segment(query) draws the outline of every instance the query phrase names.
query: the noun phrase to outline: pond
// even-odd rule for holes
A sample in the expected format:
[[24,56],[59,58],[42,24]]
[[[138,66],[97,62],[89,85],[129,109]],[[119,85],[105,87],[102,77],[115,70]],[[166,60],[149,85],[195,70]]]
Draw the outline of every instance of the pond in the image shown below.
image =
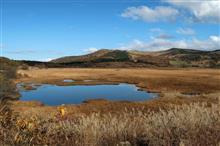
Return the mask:
[[107,85],[82,85],[60,86],[47,84],[43,84],[32,90],[26,90],[21,88],[17,88],[19,89],[20,96],[21,94],[20,100],[27,101],[33,101],[31,100],[39,101],[47,105],[51,105],[72,104],[79,104],[83,102],[84,101],[91,99],[105,99],[115,101],[142,101],[150,99],[155,97],[158,95],[155,93],[147,93],[149,92],[139,90],[135,85],[122,83],[121,84]]
[[70,79],[64,79],[63,82],[65,82],[69,83],[74,82],[74,80]]

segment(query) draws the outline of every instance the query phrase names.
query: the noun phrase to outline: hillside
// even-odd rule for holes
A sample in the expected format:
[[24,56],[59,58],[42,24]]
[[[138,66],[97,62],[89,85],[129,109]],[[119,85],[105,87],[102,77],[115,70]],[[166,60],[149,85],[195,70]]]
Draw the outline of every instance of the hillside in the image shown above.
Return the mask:
[[103,50],[100,50],[90,54],[79,56],[69,56],[56,59],[51,61],[51,62],[58,63],[63,63],[80,62],[103,62],[120,61],[129,61],[129,53],[127,51],[113,50],[101,49]]
[[187,49],[172,48],[168,50],[162,51],[153,52],[133,51],[111,50],[103,49],[90,54],[79,56],[71,56],[59,58],[51,61],[50,63],[63,64],[70,66],[87,67],[207,67],[216,68],[220,67],[220,50],[211,51],[207,51]]
[[16,98],[18,95],[15,89],[16,89],[16,87],[14,83],[13,84],[12,79],[16,78],[16,72],[18,65],[18,63],[9,59],[4,57],[0,57],[0,88],[0,103],[1,101],[1,100],[9,98]]

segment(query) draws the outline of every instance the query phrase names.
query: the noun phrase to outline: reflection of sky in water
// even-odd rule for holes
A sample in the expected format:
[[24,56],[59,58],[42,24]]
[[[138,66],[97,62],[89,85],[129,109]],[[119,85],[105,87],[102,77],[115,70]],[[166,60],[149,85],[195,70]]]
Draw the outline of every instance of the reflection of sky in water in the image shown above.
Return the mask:
[[156,97],[156,94],[152,93],[148,93],[144,91],[140,91],[136,90],[139,89],[134,85],[129,84],[109,85],[82,85],[66,86],[62,86],[50,85],[47,84],[39,86],[36,90],[23,91],[25,90],[20,90],[21,97],[20,99],[25,101],[32,100],[36,100],[40,101],[45,104],[50,105],[71,104],[77,104],[88,99],[104,98],[110,100],[120,100],[137,101],[141,101]]
[[66,83],[70,82],[74,82],[74,80],[70,79],[66,79],[64,80],[62,81],[64,82],[68,82]]

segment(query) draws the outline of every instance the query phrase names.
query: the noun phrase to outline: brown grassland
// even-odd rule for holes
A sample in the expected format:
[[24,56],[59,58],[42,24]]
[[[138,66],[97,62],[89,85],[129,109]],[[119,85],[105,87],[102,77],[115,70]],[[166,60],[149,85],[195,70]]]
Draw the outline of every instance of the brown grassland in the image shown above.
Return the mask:
[[[46,83],[62,85],[79,84],[94,84],[125,83],[130,83],[135,84],[144,90],[161,93],[159,98],[143,102],[128,102],[124,101],[118,102],[113,102],[105,100],[91,100],[79,105],[68,105],[64,106],[68,109],[68,114],[71,115],[77,113],[83,113],[104,112],[102,113],[111,112],[119,112],[125,108],[144,108],[145,110],[152,109],[150,110],[166,109],[171,104],[179,105],[184,104],[188,104],[196,102],[201,102],[216,103],[218,98],[220,95],[220,70],[214,69],[142,69],[138,68],[132,69],[94,69],[70,68],[58,69],[55,68],[51,69],[43,69],[21,70],[18,71],[21,77],[14,82],[23,82]],[[46,115],[54,116],[57,112],[57,108],[49,106],[44,106],[38,102],[26,102],[16,101],[12,104],[16,111],[21,111],[23,116],[31,114],[36,114],[43,117]],[[68,83],[61,82],[65,79],[72,79],[76,82]],[[90,82],[83,82],[83,80],[93,80]]]
[[[152,69],[135,68],[119,69],[95,69],[89,68],[85,69],[79,68],[68,68],[58,69],[54,68],[52,69],[41,69],[19,70],[18,73],[19,78],[15,79],[15,83],[21,82],[46,83],[61,85],[78,84],[85,84],[82,80],[92,80],[89,84],[130,83],[135,84],[145,90],[160,93],[160,98],[156,98],[148,101],[140,102],[131,102],[123,101],[115,102],[102,99],[98,100],[90,100],[78,105],[52,106],[47,106],[37,102],[26,102],[17,100],[10,102],[12,109],[0,108],[0,139],[8,139],[4,141],[0,140],[0,144],[13,145],[56,145],[91,146],[183,146],[218,146],[220,143],[220,70],[216,69],[197,69],[193,68],[179,69],[158,68]],[[63,79],[72,79],[76,81],[72,83],[63,83]],[[66,112],[60,113],[61,107]]]
[[220,91],[220,70],[216,69],[198,69],[194,68],[190,69],[145,69],[141,68],[125,69],[87,69],[77,68],[69,69],[71,68],[57,69],[44,69],[24,70],[20,70],[19,73],[27,76],[16,81],[23,81],[45,83],[55,83],[59,84],[63,79],[84,80],[91,80],[104,81],[117,82],[132,83],[136,84],[140,87],[149,91],[162,92],[172,92],[195,93],[193,92],[202,93],[211,93]]

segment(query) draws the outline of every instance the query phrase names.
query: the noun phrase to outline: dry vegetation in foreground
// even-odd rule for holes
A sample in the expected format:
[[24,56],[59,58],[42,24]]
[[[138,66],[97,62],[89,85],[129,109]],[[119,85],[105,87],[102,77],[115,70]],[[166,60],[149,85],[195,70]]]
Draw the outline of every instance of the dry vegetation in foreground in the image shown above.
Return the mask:
[[220,100],[219,103],[206,104],[204,103],[195,103],[188,105],[169,105],[172,107],[167,110],[160,110],[155,112],[151,111],[145,111],[133,109],[124,109],[124,111],[119,114],[109,113],[102,113],[97,112],[86,115],[81,114],[75,115],[73,119],[67,119],[59,115],[52,118],[47,118],[41,119],[37,117],[31,117],[23,119],[13,116],[17,113],[13,113],[7,106],[1,106],[0,119],[0,145],[58,145],[89,146],[114,146],[118,145],[129,146],[184,146],[218,146],[220,143]]

